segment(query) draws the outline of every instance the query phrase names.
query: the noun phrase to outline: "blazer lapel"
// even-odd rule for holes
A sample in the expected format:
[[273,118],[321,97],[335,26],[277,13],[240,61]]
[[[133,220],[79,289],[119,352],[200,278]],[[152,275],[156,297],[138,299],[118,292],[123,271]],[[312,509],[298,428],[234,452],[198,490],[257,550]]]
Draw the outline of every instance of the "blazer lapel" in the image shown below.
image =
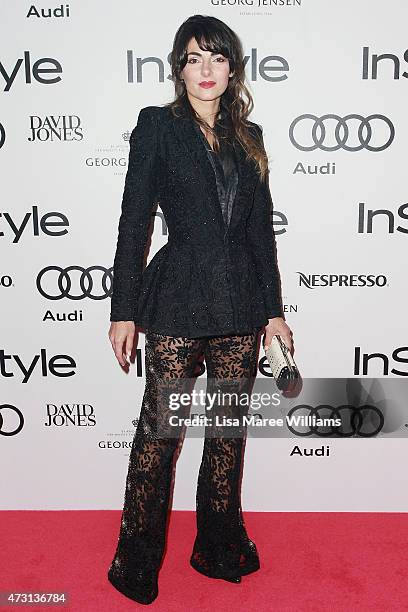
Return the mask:
[[214,216],[217,220],[217,226],[221,237],[230,232],[236,227],[252,189],[251,170],[249,162],[245,160],[245,152],[239,142],[234,142],[234,149],[236,153],[238,172],[238,180],[236,192],[233,204],[230,223],[226,232],[218,195],[216,180],[213,168],[209,160],[204,146],[195,130],[192,119],[179,117],[181,118],[174,118],[174,132],[182,148],[186,151],[203,180],[203,192],[208,194],[208,201]]
[[232,231],[237,225],[246,207],[250,207],[250,202],[254,189],[257,176],[253,166],[253,162],[246,159],[246,154],[241,144],[237,140],[234,144],[234,148],[236,153],[238,165],[238,180],[237,189],[232,210],[231,218],[228,231]]

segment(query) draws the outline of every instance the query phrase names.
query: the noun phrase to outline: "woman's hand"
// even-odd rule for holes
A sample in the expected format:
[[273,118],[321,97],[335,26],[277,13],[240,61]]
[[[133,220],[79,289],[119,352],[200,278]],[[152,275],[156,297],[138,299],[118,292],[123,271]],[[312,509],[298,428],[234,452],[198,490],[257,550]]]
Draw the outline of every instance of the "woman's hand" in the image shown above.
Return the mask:
[[264,348],[268,348],[271,343],[273,335],[280,335],[285,343],[288,347],[293,356],[293,349],[292,332],[288,325],[282,317],[275,317],[269,320],[268,325],[265,326],[264,344]]
[[126,362],[130,363],[130,357],[133,345],[135,333],[135,323],[132,321],[116,321],[111,323],[108,335],[114,351],[120,365],[125,366]]

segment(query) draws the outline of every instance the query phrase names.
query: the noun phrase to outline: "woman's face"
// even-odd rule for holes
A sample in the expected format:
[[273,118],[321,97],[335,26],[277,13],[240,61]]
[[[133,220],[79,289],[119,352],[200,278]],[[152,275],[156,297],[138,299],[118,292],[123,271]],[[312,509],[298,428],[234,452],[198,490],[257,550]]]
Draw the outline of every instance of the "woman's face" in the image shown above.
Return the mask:
[[181,72],[181,76],[184,80],[188,94],[203,101],[213,100],[221,96],[227,88],[230,74],[230,69],[229,60],[220,53],[214,54],[209,51],[204,51],[199,47],[195,38],[191,38],[187,48],[187,63]]

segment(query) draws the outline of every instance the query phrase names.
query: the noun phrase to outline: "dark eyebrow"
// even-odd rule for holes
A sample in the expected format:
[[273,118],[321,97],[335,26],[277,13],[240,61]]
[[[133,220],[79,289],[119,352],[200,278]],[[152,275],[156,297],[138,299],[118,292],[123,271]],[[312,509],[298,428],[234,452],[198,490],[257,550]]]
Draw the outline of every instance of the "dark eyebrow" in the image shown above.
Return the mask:
[[[190,52],[186,54],[188,55],[186,56],[191,55],[196,55],[201,57],[202,55],[201,53],[195,52]],[[220,52],[211,52],[211,55],[216,55],[221,54],[222,56],[222,53]]]

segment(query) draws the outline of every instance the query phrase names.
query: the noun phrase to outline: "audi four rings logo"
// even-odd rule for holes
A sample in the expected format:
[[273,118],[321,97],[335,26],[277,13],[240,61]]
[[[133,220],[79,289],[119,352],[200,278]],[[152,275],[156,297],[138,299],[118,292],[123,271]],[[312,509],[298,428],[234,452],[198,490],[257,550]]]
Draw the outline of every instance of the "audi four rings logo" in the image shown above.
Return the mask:
[[[63,298],[68,298],[72,300],[80,300],[87,297],[94,300],[101,300],[106,298],[111,295],[111,288],[113,276],[113,267],[108,269],[97,265],[86,268],[79,266],[74,265],[64,268],[57,266],[48,266],[40,271],[36,280],[37,289],[42,296],[51,300],[59,300]],[[75,281],[75,288],[71,291]],[[98,289],[94,286],[98,283]]]
[[[308,152],[318,149],[329,152],[341,149],[353,152],[365,149],[373,152],[382,151],[390,146],[395,136],[395,128],[390,119],[381,114],[372,114],[365,118],[357,114],[349,114],[343,117],[335,114],[326,114],[319,117],[312,114],[303,114],[292,121],[289,130],[290,141],[299,150]],[[311,121],[311,129],[309,134],[309,124],[306,123],[308,140],[312,139],[312,144],[299,143],[299,138],[295,136],[295,129],[299,124]],[[380,127],[381,143],[376,145],[370,144],[373,133],[374,122],[385,124]],[[351,136],[351,119],[358,122],[357,132]],[[328,135],[329,130],[324,123],[328,120],[334,120],[334,129],[330,130],[330,135]],[[385,126],[386,132],[384,138],[382,137]],[[297,132],[300,132],[299,126]]]
[[[341,406],[337,408],[325,405],[314,407],[304,405],[302,406],[296,406],[289,411],[288,415],[288,419],[299,410],[303,416],[307,410],[307,416],[318,419],[341,419],[341,425],[321,426],[323,425],[311,425],[307,427],[302,427],[300,431],[288,423],[288,429],[298,436],[305,437],[314,434],[321,437],[327,437],[334,435],[341,437],[348,437],[356,435],[363,437],[371,437],[377,435],[382,429],[384,425],[384,417],[381,411],[377,407],[369,405],[358,407],[347,405]],[[323,415],[320,411],[324,411]]]
[[0,148],[2,148],[5,142],[6,136],[5,130],[3,125],[0,122]]
[[[22,413],[19,409],[12,405],[8,404],[0,404],[0,435],[7,436],[11,436],[15,435],[19,433],[23,427],[24,423],[24,418]],[[10,412],[16,414],[18,419],[18,423],[15,427],[15,418]]]

